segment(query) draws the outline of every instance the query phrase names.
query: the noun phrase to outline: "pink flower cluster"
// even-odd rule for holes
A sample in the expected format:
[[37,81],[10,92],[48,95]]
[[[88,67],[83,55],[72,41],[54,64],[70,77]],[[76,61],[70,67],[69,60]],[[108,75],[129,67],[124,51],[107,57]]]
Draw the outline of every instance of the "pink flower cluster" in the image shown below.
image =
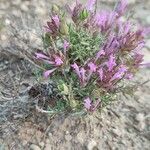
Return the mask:
[[[47,77],[57,70],[64,68],[67,61],[67,66],[69,65],[70,72],[73,70],[77,77],[80,84],[81,88],[88,86],[89,83],[93,83],[99,88],[105,89],[105,91],[109,92],[116,88],[116,84],[121,80],[126,79],[131,79],[134,75],[134,74],[141,64],[143,60],[143,56],[141,53],[141,49],[143,48],[144,44],[145,29],[141,29],[134,30],[132,24],[128,21],[122,21],[121,17],[123,16],[127,8],[127,4],[126,0],[120,0],[116,8],[112,11],[107,11],[95,12],[94,7],[97,0],[88,0],[88,1],[85,7],[77,1],[74,7],[66,6],[76,27],[80,25],[88,32],[94,36],[95,34],[100,35],[104,37],[104,41],[95,54],[91,57],[86,60],[84,64],[82,64],[78,61],[70,60],[69,56],[69,48],[71,48],[71,44],[69,40],[64,40],[69,38],[64,38],[62,50],[57,49],[52,51],[49,55],[44,53],[35,53],[36,58],[50,65],[50,69],[46,70],[44,73],[44,77],[48,78]],[[50,34],[55,40],[57,35],[59,37],[59,32],[61,21],[61,17],[58,15],[53,15],[50,21],[47,22],[47,26],[45,26],[46,32]],[[94,111],[100,104],[100,99],[95,102],[89,97],[84,98],[84,105],[87,110]],[[80,13],[84,13],[85,8],[88,12],[88,17],[81,23],[80,17]]]
[[52,69],[48,70],[47,69],[44,73],[44,77],[47,78],[55,71],[61,67],[65,62],[66,52],[69,47],[69,44],[65,39],[63,45],[63,51],[64,49],[63,53],[55,53],[54,49],[53,51],[54,52],[50,55],[43,53],[39,52],[41,53],[37,52],[35,54],[35,58],[41,60],[45,63],[50,65]]

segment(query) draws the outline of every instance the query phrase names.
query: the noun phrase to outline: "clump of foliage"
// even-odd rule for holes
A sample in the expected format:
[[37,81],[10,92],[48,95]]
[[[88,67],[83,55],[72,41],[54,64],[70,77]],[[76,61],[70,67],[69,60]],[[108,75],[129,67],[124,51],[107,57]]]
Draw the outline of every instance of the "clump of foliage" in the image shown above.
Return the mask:
[[[44,69],[43,78],[48,78],[56,84],[60,98],[57,103],[58,105],[57,109],[61,109],[63,105],[63,110],[67,108],[77,111],[78,110],[86,110],[92,112],[105,106],[116,99],[117,93],[123,91],[118,89],[126,88],[124,83],[133,78],[140,66],[143,60],[143,56],[140,51],[144,45],[144,30],[135,28],[130,21],[123,21],[122,17],[124,16],[127,8],[127,3],[123,0],[119,1],[119,2],[113,11],[108,11],[104,10],[99,12],[96,9],[96,0],[89,0],[85,6],[78,2],[78,1],[71,7],[67,5],[66,9],[69,13],[64,12],[59,6],[53,5],[50,17],[50,21],[48,21],[46,26],[44,26],[45,31],[43,39],[44,50],[36,52],[34,57],[41,65]],[[68,20],[68,13],[70,17]]]

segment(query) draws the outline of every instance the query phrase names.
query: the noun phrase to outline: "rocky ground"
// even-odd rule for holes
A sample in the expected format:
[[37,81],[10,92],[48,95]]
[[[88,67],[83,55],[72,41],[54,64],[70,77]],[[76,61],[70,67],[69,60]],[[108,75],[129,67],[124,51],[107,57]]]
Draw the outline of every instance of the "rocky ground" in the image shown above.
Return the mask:
[[[69,115],[49,116],[41,114],[31,110],[31,105],[27,93],[28,89],[36,82],[31,73],[32,64],[22,59],[22,51],[26,49],[32,49],[40,47],[41,42],[39,39],[41,25],[43,24],[48,17],[48,13],[52,3],[62,4],[66,3],[66,0],[44,0],[40,1],[36,0],[17,0],[13,1],[5,0],[0,0],[0,39],[1,43],[0,56],[0,133],[0,150],[70,150],[138,150],[149,150],[150,146],[150,112],[149,114],[150,106],[150,82],[140,86],[134,97],[133,98],[120,96],[119,100],[101,112],[101,114],[96,113],[92,115],[90,114],[85,116],[75,115]],[[150,0],[128,0],[133,20],[135,20],[146,26],[150,25]],[[143,82],[150,79],[150,68],[142,68],[137,76],[137,80]],[[145,63],[150,61],[150,38],[148,38],[143,52],[145,55],[144,59]],[[13,29],[8,27],[12,25],[16,26],[21,38],[22,36],[24,41],[22,43],[22,39],[15,39],[14,35],[10,34],[9,30]],[[100,7],[104,7],[108,8],[114,5],[114,0],[107,0],[107,4],[105,0],[98,1]],[[29,33],[26,38],[25,33]],[[21,53],[18,52],[19,49]]]

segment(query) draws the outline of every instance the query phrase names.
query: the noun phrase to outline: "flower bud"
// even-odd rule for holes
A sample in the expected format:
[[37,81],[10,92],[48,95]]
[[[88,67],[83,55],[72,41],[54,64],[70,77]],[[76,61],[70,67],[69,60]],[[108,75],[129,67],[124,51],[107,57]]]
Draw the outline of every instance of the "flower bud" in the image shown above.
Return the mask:
[[64,21],[62,21],[60,25],[60,33],[64,35],[68,35],[69,33],[69,32],[68,29],[69,31],[67,23]]
[[52,7],[52,13],[55,14],[59,14],[60,10],[58,5],[54,4]]
[[85,20],[88,16],[89,15],[87,10],[85,9],[84,8],[80,14],[80,18],[81,20]]

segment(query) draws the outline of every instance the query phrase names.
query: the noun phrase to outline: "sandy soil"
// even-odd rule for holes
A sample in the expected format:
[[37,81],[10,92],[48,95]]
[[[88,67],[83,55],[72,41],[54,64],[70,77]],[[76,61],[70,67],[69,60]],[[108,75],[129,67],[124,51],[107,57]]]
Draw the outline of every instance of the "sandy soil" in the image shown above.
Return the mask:
[[[30,72],[33,67],[28,61],[23,60],[18,50],[28,49],[29,48],[33,49],[41,46],[41,42],[39,39],[39,34],[41,26],[48,17],[48,13],[52,3],[56,2],[62,5],[62,4],[66,3],[66,0],[44,0],[40,1],[36,0],[17,0],[13,1],[5,0],[0,0],[0,31],[1,29],[0,38],[1,43],[0,52],[0,129],[0,150],[66,150],[142,150],[149,150],[150,146],[150,82],[140,86],[134,97],[133,98],[120,96],[118,101],[114,102],[111,106],[109,106],[100,113],[90,114],[85,116],[71,115],[48,116],[35,112],[31,107],[33,102],[28,98],[28,89],[37,82]],[[133,20],[139,21],[143,25],[150,26],[150,0],[129,0],[130,9],[133,14]],[[30,39],[27,37],[23,37],[29,40],[22,43],[14,38],[8,33],[10,24],[15,25],[19,22],[19,29],[21,36],[26,32],[30,32]],[[150,79],[150,68],[142,68],[137,76],[136,80],[143,82]],[[147,39],[145,48],[143,50],[144,55],[145,53],[144,62],[150,62],[150,39]],[[113,6],[115,0],[109,0],[107,4],[105,0],[99,1],[99,7],[105,8],[109,8]],[[32,31],[27,31],[25,27],[29,27]],[[22,21],[22,20],[32,21],[29,23]],[[34,47],[30,47],[31,44]],[[9,17],[13,15],[14,17]]]

